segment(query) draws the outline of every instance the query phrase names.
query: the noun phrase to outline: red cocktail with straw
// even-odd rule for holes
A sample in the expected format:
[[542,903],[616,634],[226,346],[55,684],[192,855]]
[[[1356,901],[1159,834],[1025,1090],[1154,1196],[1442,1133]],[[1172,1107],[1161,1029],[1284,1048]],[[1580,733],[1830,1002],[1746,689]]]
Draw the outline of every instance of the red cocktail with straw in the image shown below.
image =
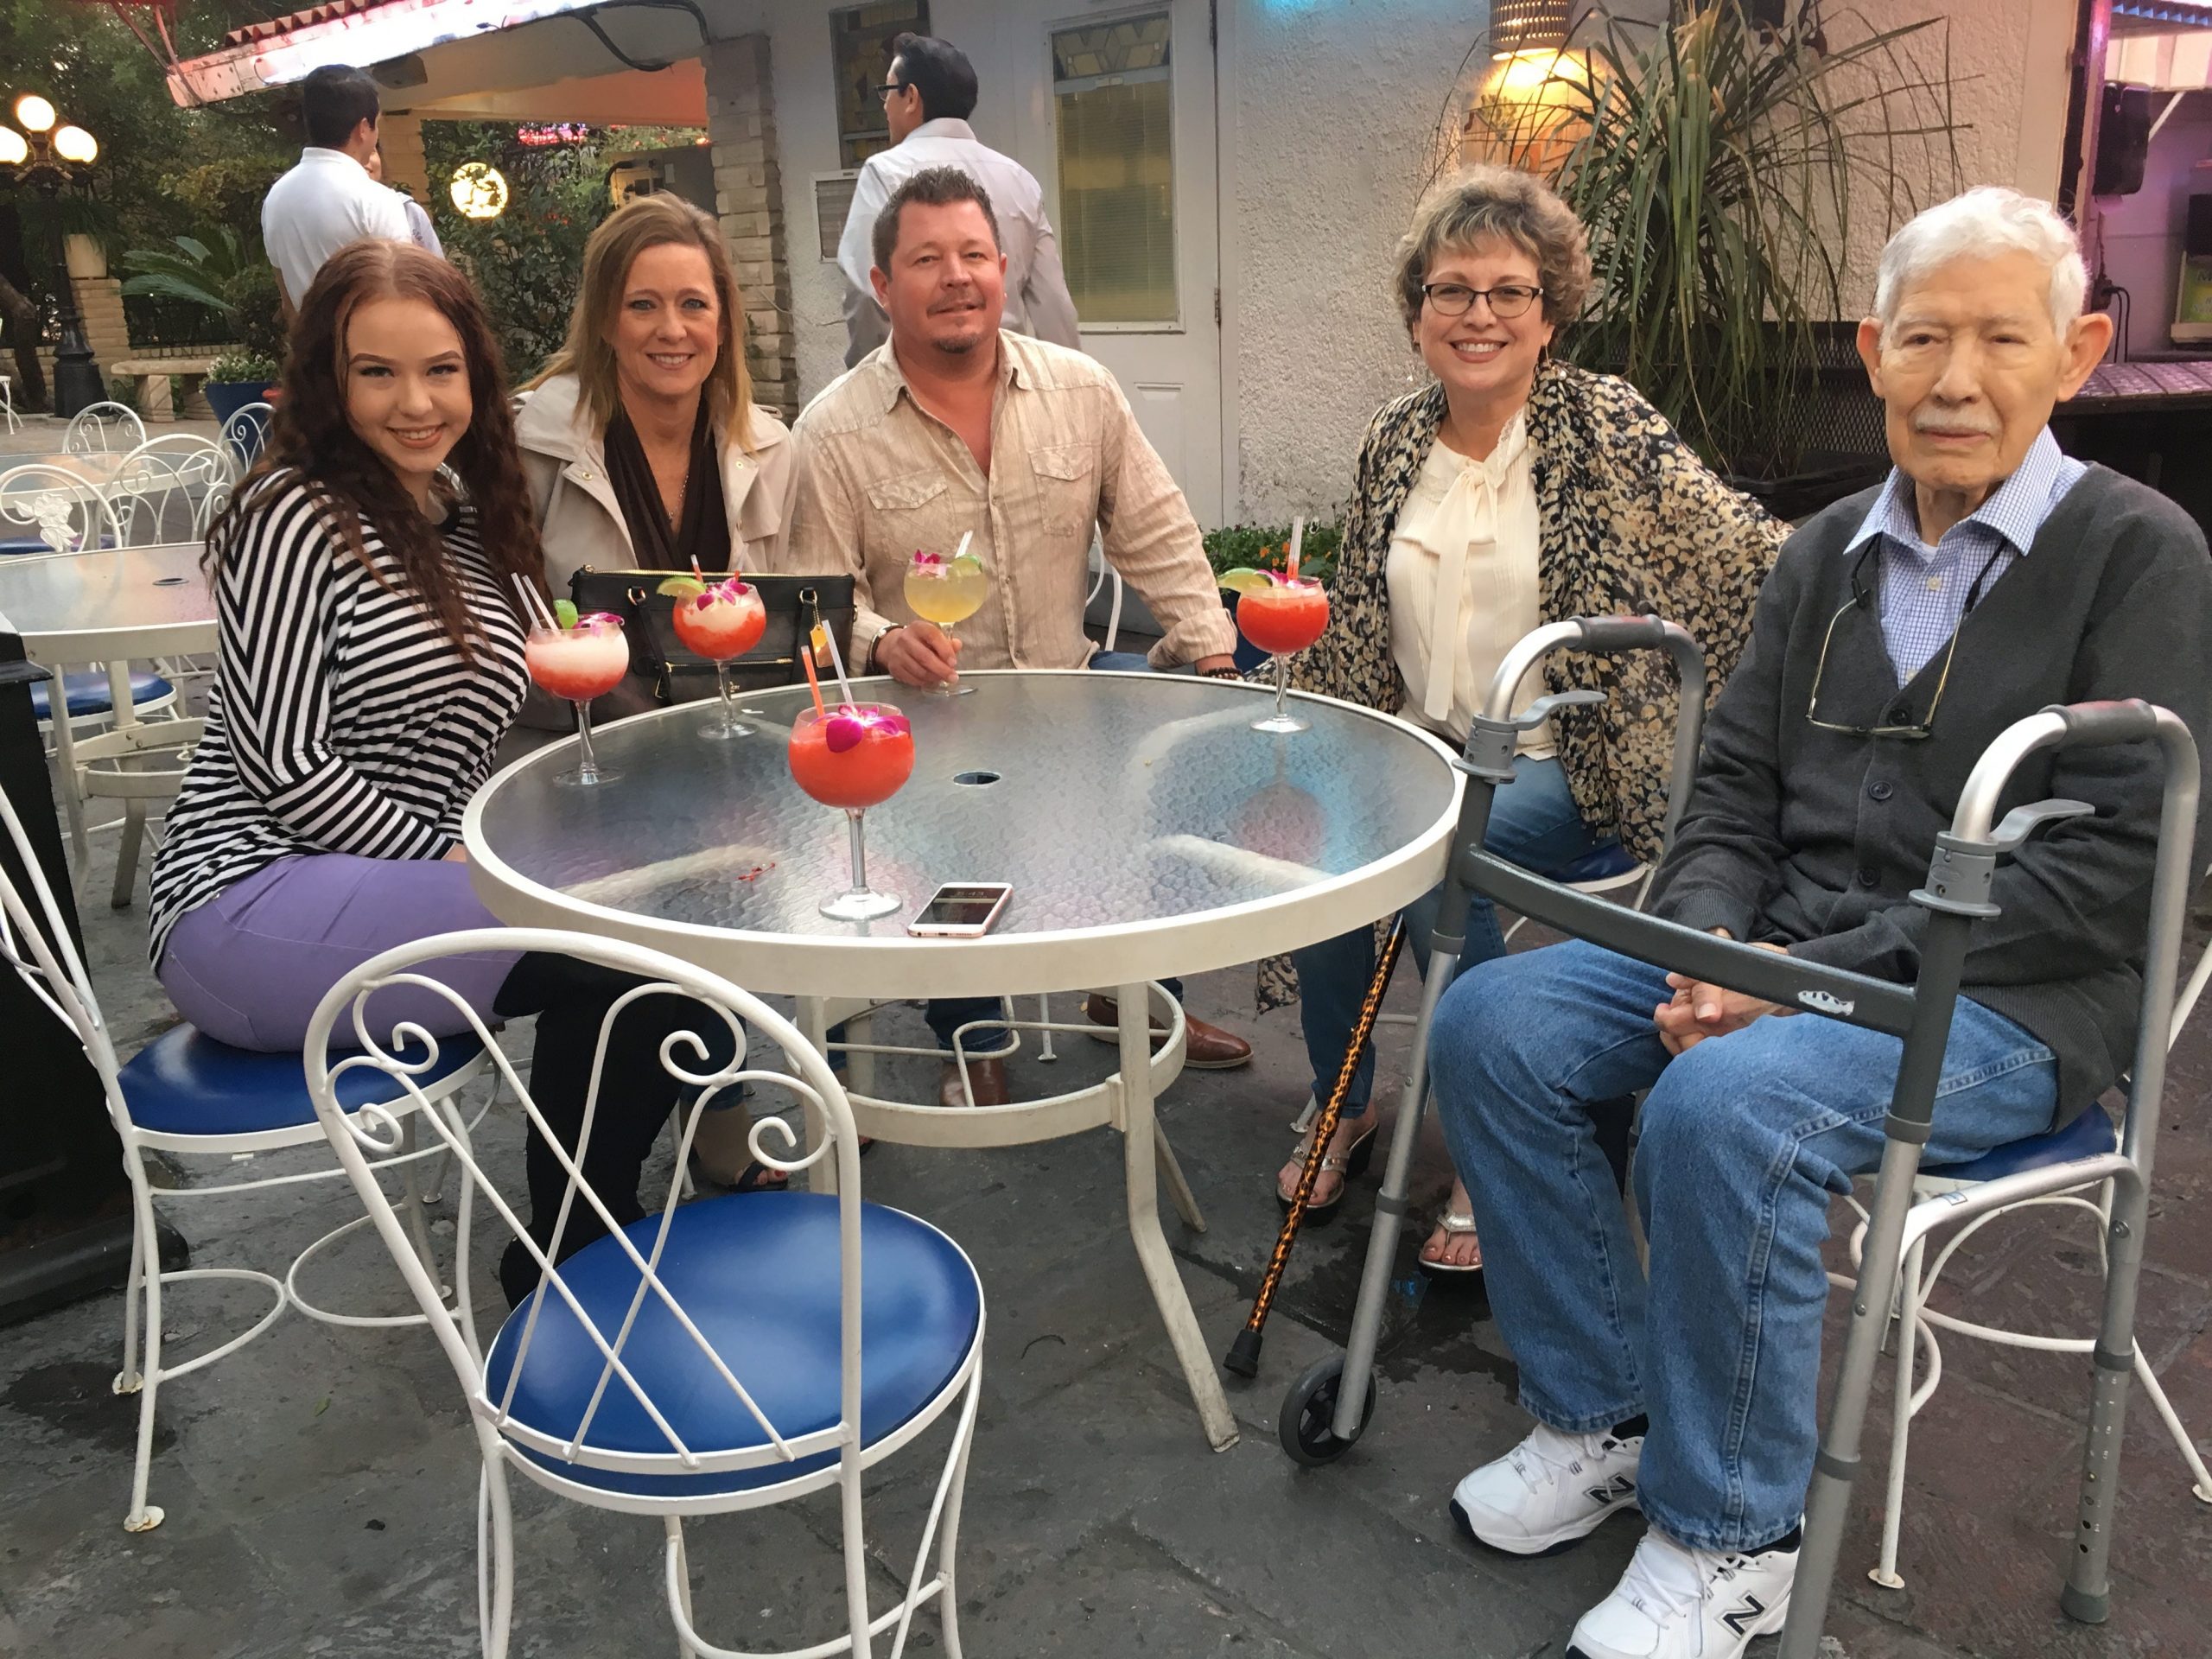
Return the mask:
[[679,641],[689,650],[714,664],[717,676],[720,717],[700,728],[700,735],[717,741],[750,735],[753,729],[738,720],[728,679],[728,664],[753,648],[766,634],[766,608],[756,589],[735,576],[711,584],[696,575],[671,577],[661,583],[658,591],[676,600],[671,620]]
[[846,810],[849,824],[852,885],[848,890],[820,903],[820,913],[838,920],[866,921],[898,912],[904,903],[898,896],[870,888],[866,873],[864,811],[894,795],[912,773],[915,758],[911,725],[901,711],[890,704],[855,701],[833,639],[818,626],[813,635],[814,648],[829,650],[844,700],[834,707],[825,706],[810,650],[799,651],[816,705],[793,721],[787,756],[794,780],[812,799]]
[[570,700],[576,709],[581,753],[578,766],[556,774],[556,784],[590,786],[613,780],[619,774],[598,766],[591,741],[589,703],[614,689],[629,671],[630,658],[622,618],[607,613],[577,613],[573,605],[563,600],[550,607],[518,575],[515,581],[535,621],[526,638],[525,663],[531,679],[549,694]]
[[1219,579],[1221,587],[1239,594],[1236,622],[1248,641],[1274,657],[1276,695],[1273,714],[1252,723],[1253,729],[1275,733],[1298,733],[1309,729],[1309,723],[1287,712],[1287,657],[1316,643],[1326,630],[1329,616],[1329,598],[1322,582],[1297,575],[1304,519],[1295,519],[1287,560],[1287,573],[1243,568],[1224,572]]

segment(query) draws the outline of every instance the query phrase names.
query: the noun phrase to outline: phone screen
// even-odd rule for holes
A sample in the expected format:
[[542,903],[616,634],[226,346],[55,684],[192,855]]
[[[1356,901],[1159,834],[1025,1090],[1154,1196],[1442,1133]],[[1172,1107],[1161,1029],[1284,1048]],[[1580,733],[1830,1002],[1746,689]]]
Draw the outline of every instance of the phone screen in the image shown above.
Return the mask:
[[950,885],[941,887],[914,919],[914,925],[965,926],[982,926],[1008,889],[1003,886],[977,885]]

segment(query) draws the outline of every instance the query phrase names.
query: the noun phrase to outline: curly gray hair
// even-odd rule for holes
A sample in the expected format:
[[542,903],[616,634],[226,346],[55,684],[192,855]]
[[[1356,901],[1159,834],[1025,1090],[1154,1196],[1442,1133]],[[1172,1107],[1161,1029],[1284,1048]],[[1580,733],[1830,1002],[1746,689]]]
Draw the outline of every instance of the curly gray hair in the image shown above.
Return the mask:
[[1502,166],[1482,164],[1467,167],[1426,195],[1397,247],[1393,285],[1409,335],[1417,328],[1427,270],[1447,251],[1469,249],[1488,240],[1503,239],[1529,254],[1537,264],[1545,321],[1557,325],[1577,315],[1592,286],[1592,270],[1584,226],[1554,191],[1530,173]]

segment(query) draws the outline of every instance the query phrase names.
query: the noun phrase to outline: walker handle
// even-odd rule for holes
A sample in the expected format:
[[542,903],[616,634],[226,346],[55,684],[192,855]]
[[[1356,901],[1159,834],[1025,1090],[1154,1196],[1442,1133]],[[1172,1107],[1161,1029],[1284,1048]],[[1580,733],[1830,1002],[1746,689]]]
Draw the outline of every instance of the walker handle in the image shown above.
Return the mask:
[[1647,614],[1640,616],[1620,615],[1580,618],[1582,644],[1588,650],[1615,652],[1647,649],[1665,650],[1671,648],[1666,625],[1658,616]]
[[2050,705],[2041,712],[2056,715],[2064,729],[2053,747],[2063,748],[2126,743],[2156,739],[2158,730],[2156,709],[2141,699]]

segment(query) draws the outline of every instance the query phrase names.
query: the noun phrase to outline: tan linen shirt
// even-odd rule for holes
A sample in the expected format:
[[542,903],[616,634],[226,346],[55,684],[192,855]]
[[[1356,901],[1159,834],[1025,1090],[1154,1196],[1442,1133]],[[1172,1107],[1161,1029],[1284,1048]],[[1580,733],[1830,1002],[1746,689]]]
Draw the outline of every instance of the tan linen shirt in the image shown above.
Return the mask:
[[994,580],[982,609],[957,627],[963,668],[1081,668],[1096,648],[1082,632],[1093,523],[1100,529],[1106,558],[1143,600],[1166,632],[1149,654],[1156,668],[1232,652],[1236,639],[1185,499],[1141,431],[1112,375],[1088,355],[1001,330],[1000,370],[992,416],[992,469],[986,480],[963,439],[915,404],[888,341],[817,396],[793,425],[799,479],[791,527],[778,567],[795,574],[852,574],[857,578],[855,657],[869,662],[875,639],[892,625],[916,620],[904,599],[904,575],[915,550],[952,555],[964,531]]

